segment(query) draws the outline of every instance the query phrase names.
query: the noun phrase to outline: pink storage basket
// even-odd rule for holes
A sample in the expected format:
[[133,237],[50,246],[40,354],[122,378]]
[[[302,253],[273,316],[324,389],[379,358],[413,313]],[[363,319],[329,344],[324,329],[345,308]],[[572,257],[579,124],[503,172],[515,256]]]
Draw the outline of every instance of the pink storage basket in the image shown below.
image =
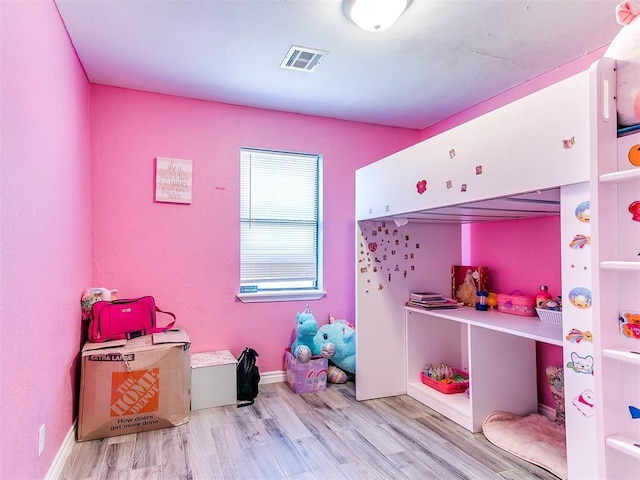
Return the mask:
[[309,362],[302,363],[298,361],[289,348],[285,349],[285,356],[284,360],[286,376],[286,382],[293,391],[299,394],[319,392],[325,390],[327,385],[327,378],[328,360],[321,356],[312,356]]
[[533,296],[524,295],[519,291],[513,291],[509,294],[497,294],[498,304],[498,311],[511,314],[534,317],[536,316],[535,303],[535,297]]

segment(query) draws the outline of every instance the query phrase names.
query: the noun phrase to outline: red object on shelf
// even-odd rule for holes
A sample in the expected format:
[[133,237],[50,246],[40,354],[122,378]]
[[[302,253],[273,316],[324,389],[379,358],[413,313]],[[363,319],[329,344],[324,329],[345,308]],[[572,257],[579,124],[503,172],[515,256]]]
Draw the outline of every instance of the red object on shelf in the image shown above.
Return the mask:
[[469,386],[468,375],[466,372],[456,369],[452,369],[454,374],[462,376],[468,379],[462,382],[452,383],[447,384],[439,381],[434,380],[421,372],[421,379],[422,383],[444,394],[464,393]]

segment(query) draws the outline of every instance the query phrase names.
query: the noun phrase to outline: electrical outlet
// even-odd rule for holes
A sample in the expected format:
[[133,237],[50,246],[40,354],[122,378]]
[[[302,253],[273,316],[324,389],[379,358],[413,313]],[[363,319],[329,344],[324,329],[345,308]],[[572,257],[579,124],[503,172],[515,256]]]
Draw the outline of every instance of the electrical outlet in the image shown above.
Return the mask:
[[42,424],[38,431],[38,457],[42,454],[45,448],[45,424]]

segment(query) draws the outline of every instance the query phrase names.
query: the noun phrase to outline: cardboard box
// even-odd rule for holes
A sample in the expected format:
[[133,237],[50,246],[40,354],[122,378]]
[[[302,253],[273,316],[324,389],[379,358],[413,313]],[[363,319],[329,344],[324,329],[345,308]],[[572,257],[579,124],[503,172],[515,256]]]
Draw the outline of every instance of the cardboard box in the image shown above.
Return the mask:
[[288,347],[285,351],[285,358],[286,382],[293,391],[300,394],[323,391],[326,389],[327,379],[328,360],[321,356],[313,356],[309,362],[301,363],[292,355],[291,351]]
[[210,352],[194,353],[191,357],[191,410],[195,410],[227,405],[235,405],[237,401],[237,360],[228,349]]
[[133,339],[100,343],[86,343],[82,350],[80,396],[77,436],[78,442],[180,425],[189,422],[190,404],[190,339],[183,330],[177,329]]

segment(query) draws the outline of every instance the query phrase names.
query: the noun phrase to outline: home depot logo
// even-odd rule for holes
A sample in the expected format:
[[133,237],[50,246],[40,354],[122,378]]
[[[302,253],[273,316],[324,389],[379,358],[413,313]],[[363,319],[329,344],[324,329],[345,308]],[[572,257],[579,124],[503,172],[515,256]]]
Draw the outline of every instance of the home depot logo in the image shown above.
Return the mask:
[[110,416],[114,417],[155,411],[158,410],[159,384],[159,368],[150,368],[152,369],[129,372],[112,372],[111,406],[110,411]]

